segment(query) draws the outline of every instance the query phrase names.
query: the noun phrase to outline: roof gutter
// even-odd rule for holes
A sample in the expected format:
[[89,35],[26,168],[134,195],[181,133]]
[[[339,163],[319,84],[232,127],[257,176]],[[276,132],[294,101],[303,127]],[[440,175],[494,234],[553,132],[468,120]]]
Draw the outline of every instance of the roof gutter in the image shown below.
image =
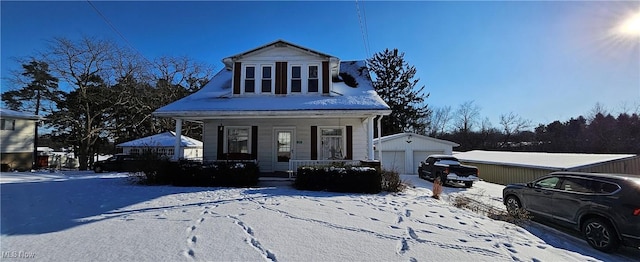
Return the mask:
[[363,117],[381,115],[387,115],[391,114],[392,110],[308,110],[293,110],[289,111],[183,111],[157,112],[151,113],[155,116],[160,117],[203,120],[206,119],[240,119],[263,118],[298,118],[302,117],[309,118],[345,117]]

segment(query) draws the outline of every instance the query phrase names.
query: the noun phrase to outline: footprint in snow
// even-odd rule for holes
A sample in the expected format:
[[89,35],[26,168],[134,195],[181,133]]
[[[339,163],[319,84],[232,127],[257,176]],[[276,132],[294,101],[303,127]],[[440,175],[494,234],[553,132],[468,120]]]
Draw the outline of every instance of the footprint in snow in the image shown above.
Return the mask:
[[190,249],[186,251],[184,251],[184,256],[188,258],[192,258],[192,260],[195,256],[195,252],[191,249]]

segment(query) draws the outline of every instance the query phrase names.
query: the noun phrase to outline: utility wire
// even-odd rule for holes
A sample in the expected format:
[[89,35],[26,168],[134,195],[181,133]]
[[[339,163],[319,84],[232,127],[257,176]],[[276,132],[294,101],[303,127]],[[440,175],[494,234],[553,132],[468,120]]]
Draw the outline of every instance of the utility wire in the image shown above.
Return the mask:
[[358,0],[355,0],[356,10],[358,18],[362,36],[363,40],[363,43],[367,59],[371,58],[370,57],[370,51],[368,33],[366,21],[366,14],[364,11],[364,7],[363,5],[362,12],[362,16],[360,10],[360,6],[358,2]]
[[139,55],[148,63],[153,66],[153,63],[147,59],[144,55],[129,42],[127,38],[123,35],[97,7],[89,0],[87,0],[87,2],[96,12],[110,27],[120,38],[122,38],[129,48],[136,52]]

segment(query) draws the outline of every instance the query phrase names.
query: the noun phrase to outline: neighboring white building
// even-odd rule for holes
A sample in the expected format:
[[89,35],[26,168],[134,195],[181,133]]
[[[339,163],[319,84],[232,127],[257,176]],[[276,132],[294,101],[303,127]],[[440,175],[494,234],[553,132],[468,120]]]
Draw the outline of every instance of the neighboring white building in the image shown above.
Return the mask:
[[[146,150],[148,150],[161,156],[172,158],[175,156],[175,149],[176,137],[175,132],[166,132],[158,134],[134,140],[116,145],[117,148],[122,148],[124,154],[140,154]],[[180,148],[178,154],[178,158],[189,159],[202,159],[203,153],[203,144],[201,141],[185,136],[180,136]]]
[[213,77],[209,83],[195,93],[156,110],[154,116],[176,119],[176,133],[180,134],[183,120],[203,123],[204,160],[245,159],[257,160],[262,172],[288,171],[290,160],[374,160],[373,145],[374,122],[382,116],[389,115],[391,110],[375,91],[365,61],[341,61],[336,57],[281,40],[279,40],[251,50],[222,59],[225,67]]
[[2,166],[2,170],[12,169],[19,170],[24,170],[31,169],[34,163],[35,135],[36,122],[43,118],[39,116],[22,112],[0,108],[0,159]]
[[[411,133],[400,133],[375,139],[374,143],[376,147],[376,158],[381,160],[383,169],[396,171],[401,174],[417,174],[418,165],[430,155],[435,154],[442,154],[451,155],[453,148],[460,145],[456,143],[425,136]],[[382,157],[379,158],[380,152],[382,152]]]

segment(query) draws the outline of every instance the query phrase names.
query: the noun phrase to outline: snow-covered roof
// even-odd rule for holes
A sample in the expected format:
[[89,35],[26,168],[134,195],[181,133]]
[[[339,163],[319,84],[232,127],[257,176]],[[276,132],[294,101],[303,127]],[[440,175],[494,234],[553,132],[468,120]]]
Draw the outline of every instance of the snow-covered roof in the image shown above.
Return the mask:
[[[166,132],[158,134],[118,144],[117,147],[171,147],[175,145],[175,132]],[[181,138],[181,147],[201,147],[204,145],[201,141],[182,135]]]
[[0,108],[0,117],[5,118],[5,117],[9,118],[24,119],[35,120],[39,120],[44,119],[40,116],[29,113],[16,111],[3,108]]
[[284,96],[280,95],[256,94],[245,94],[241,96],[232,96],[232,71],[223,69],[214,76],[209,83],[200,90],[184,98],[167,105],[156,110],[153,114],[162,117],[182,117],[215,118],[246,116],[256,117],[273,116],[305,116],[324,115],[332,113],[341,114],[383,114],[387,115],[391,113],[389,106],[383,101],[374,89],[368,70],[364,61],[341,61],[340,66],[340,73],[352,75],[357,83],[356,87],[350,87],[342,81],[334,82],[332,91],[330,95],[310,94],[289,94]]
[[473,151],[457,153],[453,155],[464,162],[488,164],[496,164],[512,166],[525,167],[552,170],[570,170],[599,164],[619,160],[636,157],[632,154],[592,154],[570,153],[556,153],[534,152],[519,152],[491,151],[473,150]]
[[398,139],[406,140],[410,136],[411,136],[413,140],[414,138],[427,140],[438,143],[449,145],[453,147],[456,147],[460,145],[457,143],[445,140],[443,140],[427,136],[425,136],[413,133],[399,133],[397,134],[389,135],[374,139],[374,142],[377,143],[379,141],[383,142]]

